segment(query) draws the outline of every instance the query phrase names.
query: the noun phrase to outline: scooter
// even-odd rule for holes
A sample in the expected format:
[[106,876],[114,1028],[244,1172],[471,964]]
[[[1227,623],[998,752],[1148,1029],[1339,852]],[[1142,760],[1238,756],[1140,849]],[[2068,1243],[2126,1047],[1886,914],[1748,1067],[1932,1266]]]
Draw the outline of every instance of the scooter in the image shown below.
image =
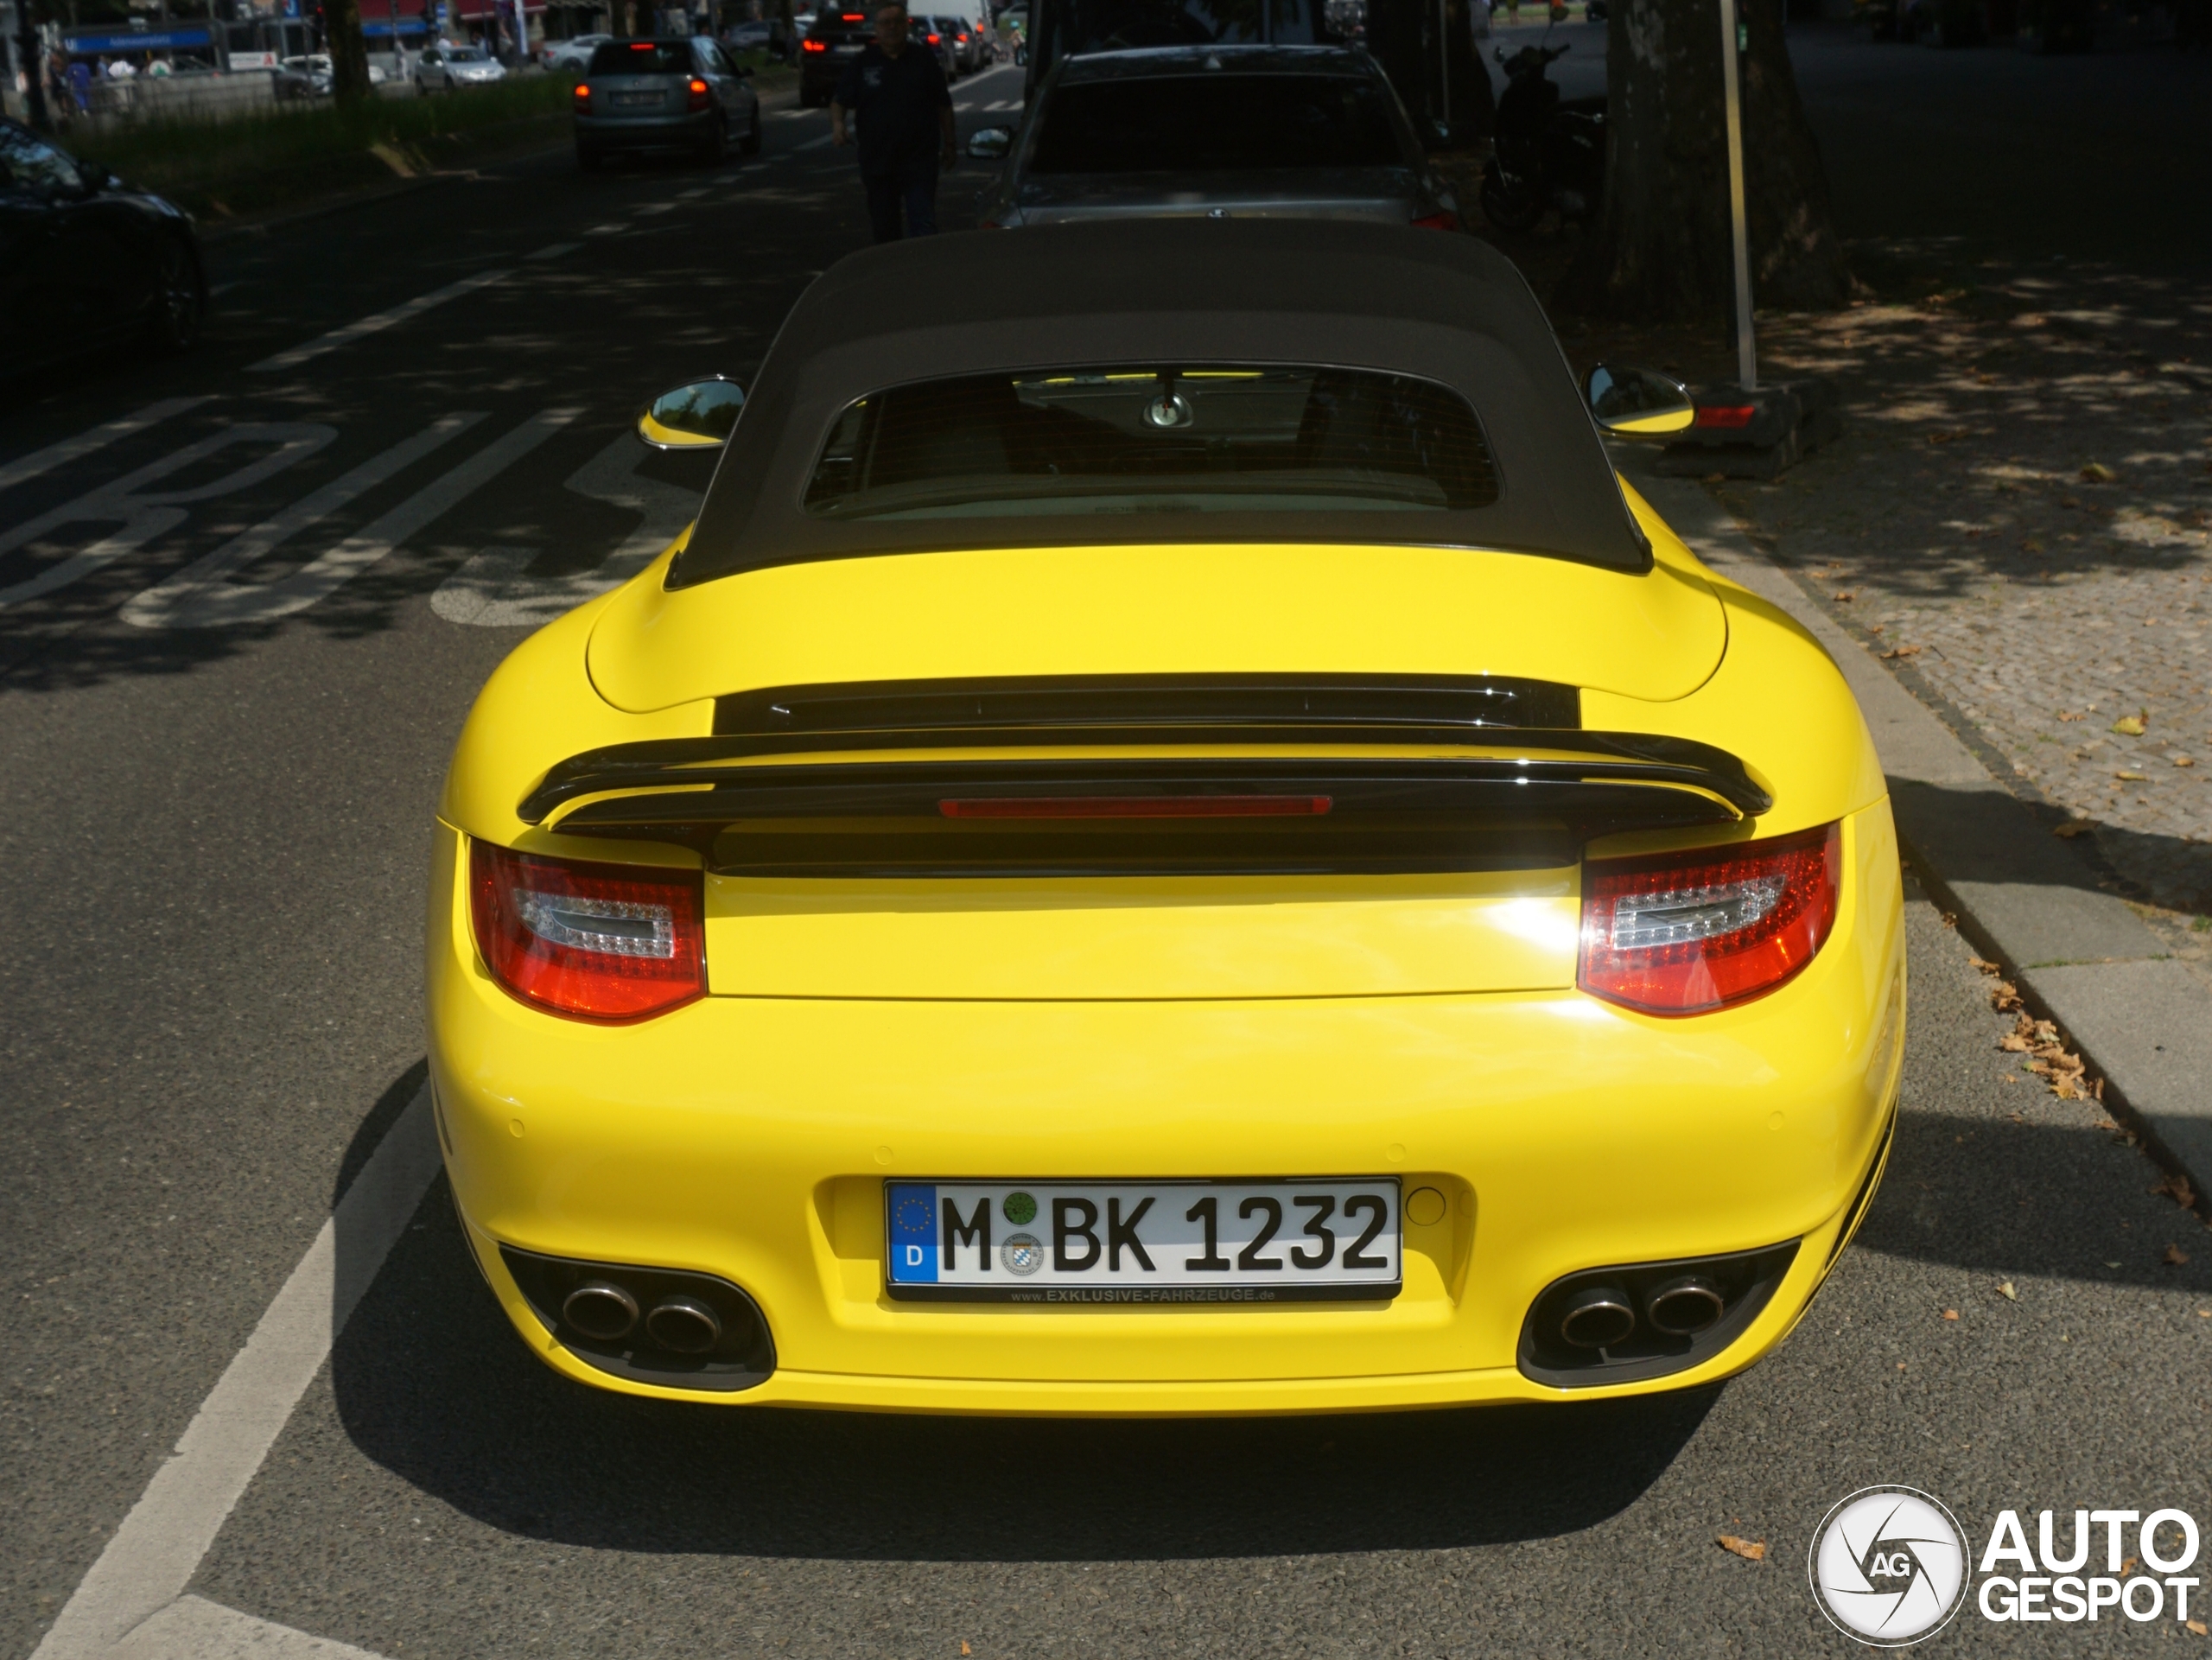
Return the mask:
[[1547,73],[1549,64],[1570,50],[1564,43],[1553,48],[1532,44],[1507,57],[1500,47],[1494,54],[1507,73],[1509,86],[1497,102],[1491,156],[1486,164],[1479,197],[1485,217],[1498,229],[1519,232],[1535,227],[1548,209],[1556,208],[1563,219],[1582,219],[1594,213],[1602,197],[1605,158],[1605,95],[1563,100]]

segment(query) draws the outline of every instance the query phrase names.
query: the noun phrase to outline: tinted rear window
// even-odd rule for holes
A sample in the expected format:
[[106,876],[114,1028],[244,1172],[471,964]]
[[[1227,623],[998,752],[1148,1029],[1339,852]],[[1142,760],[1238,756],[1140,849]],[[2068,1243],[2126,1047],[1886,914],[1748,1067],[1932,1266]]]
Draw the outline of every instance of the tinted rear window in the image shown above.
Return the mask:
[[1405,162],[1378,86],[1366,79],[1311,75],[1198,74],[1144,80],[1107,80],[1063,85],[1052,95],[1028,169],[1036,174],[1154,172],[1298,168],[1395,166]]
[[1141,513],[1465,510],[1491,505],[1499,493],[1490,454],[1474,410],[1453,391],[1408,376],[1317,366],[1177,366],[1152,368],[1092,368],[946,378],[890,389],[855,402],[841,413],[817,462],[804,499],[809,513],[842,519],[918,519]]
[[837,43],[872,41],[875,35],[872,14],[820,14],[808,32],[808,38]]
[[614,41],[596,48],[590,60],[588,73],[594,76],[657,73],[690,73],[693,67],[689,43]]

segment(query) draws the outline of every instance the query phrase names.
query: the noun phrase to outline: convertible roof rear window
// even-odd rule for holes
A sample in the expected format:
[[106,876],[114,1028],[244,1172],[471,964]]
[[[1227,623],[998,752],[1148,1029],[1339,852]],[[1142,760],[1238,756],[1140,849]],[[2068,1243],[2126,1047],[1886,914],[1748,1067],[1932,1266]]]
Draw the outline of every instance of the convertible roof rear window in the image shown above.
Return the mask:
[[1474,410],[1453,390],[1415,377],[1325,366],[1179,364],[1067,368],[934,379],[880,391],[851,403],[836,418],[804,490],[808,513],[837,520],[909,520],[1150,513],[1459,511],[1491,505],[1499,491],[1491,455]]
[[1404,166],[1407,161],[1393,129],[1377,80],[1332,75],[1215,73],[1062,84],[1048,97],[1027,171],[1042,175]]

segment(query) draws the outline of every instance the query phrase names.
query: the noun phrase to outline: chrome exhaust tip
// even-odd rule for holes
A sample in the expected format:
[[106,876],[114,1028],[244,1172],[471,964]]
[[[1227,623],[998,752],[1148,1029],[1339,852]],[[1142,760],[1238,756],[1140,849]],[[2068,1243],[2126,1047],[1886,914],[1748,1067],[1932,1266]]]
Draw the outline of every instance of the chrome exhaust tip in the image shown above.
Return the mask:
[[1611,1285],[1582,1287],[1567,1301],[1558,1320],[1560,1339],[1577,1348],[1598,1351],[1622,1343],[1634,1332],[1637,1316],[1625,1292]]
[[639,1307],[635,1297],[622,1286],[605,1280],[592,1280],[575,1288],[562,1302],[562,1315],[564,1322],[582,1336],[599,1342],[615,1342],[629,1334],[639,1320]]
[[1695,1275],[1675,1278],[1651,1290],[1645,1303],[1646,1317],[1656,1329],[1671,1337],[1691,1338],[1714,1326],[1726,1312],[1726,1303],[1721,1293],[1708,1280]]
[[718,1313],[702,1299],[679,1294],[663,1299],[645,1317],[648,1333],[655,1345],[681,1354],[704,1354],[713,1350],[721,1339],[723,1326]]

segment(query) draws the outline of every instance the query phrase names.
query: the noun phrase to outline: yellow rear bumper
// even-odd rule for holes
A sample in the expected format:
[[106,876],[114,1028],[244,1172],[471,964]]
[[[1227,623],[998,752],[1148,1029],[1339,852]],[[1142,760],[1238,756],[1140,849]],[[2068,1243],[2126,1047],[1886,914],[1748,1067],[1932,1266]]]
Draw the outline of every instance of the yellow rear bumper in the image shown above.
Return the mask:
[[[670,1398],[873,1409],[1091,1415],[1318,1412],[1652,1392],[1735,1372],[1776,1345],[1801,1315],[1863,1207],[1892,1110],[1903,1024],[1904,966],[1896,850],[1885,802],[1846,820],[1843,898],[1833,937],[1805,973],[1770,997],[1719,1014],[1670,1021],[1637,1015],[1567,990],[1466,995],[1145,1002],[945,1002],[715,995],[636,1027],[594,1027],[526,1009],[493,983],[474,951],[461,885],[461,838],[442,827],[432,898],[429,968],[433,1075],[448,1169],[477,1255],[521,1335],[551,1365],[583,1383]],[[882,1294],[885,1179],[1257,1177],[1389,1173],[1448,1196],[1440,1221],[1405,1226],[1405,1290],[1389,1304],[1079,1308],[893,1302]],[[1783,1286],[1737,1341],[1700,1367],[1648,1382],[1560,1391],[1522,1377],[1514,1358],[1529,1305],[1555,1278],[1581,1269],[1761,1248],[1802,1239]],[[497,1252],[499,1243],[557,1256],[684,1269],[730,1279],[757,1301],[774,1336],[779,1369],[743,1393],[702,1394],[608,1377],[562,1347],[523,1300]]]

